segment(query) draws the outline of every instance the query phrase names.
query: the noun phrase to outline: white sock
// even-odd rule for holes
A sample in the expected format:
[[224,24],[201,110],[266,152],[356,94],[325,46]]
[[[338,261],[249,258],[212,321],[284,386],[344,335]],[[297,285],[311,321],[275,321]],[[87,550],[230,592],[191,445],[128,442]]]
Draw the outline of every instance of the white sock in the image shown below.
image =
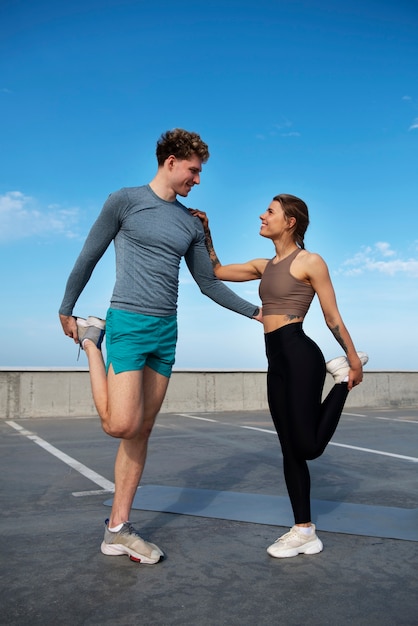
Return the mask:
[[314,530],[312,525],[308,527],[297,526],[298,530],[302,532],[303,534],[308,535],[309,535],[313,534]]
[[111,528],[112,527],[108,526],[108,530],[111,532],[117,533],[118,532],[122,529],[123,525],[123,522],[115,527]]

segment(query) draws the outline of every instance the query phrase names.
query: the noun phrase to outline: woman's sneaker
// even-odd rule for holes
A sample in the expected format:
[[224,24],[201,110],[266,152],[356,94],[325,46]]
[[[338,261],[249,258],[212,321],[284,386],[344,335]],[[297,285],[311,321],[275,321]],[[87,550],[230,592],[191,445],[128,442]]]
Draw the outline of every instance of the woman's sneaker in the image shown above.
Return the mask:
[[311,526],[313,530],[311,534],[305,534],[298,526],[294,525],[289,532],[280,537],[270,546],[266,549],[269,555],[276,558],[287,558],[296,556],[299,554],[304,554],[311,555],[319,553],[323,550],[323,545],[321,541],[317,536],[315,530],[315,526],[313,523]]
[[105,320],[92,316],[90,316],[86,319],[78,317],[76,318],[78,334],[79,344],[80,348],[83,349],[83,342],[86,338],[92,341],[98,349],[100,349],[105,333]]
[[[338,357],[331,360],[326,363],[326,371],[332,375],[336,384],[343,382],[345,378],[349,375],[350,366],[348,360],[346,356],[341,356],[343,357]],[[364,352],[357,352],[358,355],[363,366],[367,363],[369,359],[368,355]]]
[[115,556],[127,554],[132,561],[147,564],[153,564],[157,563],[164,558],[164,553],[154,544],[143,540],[138,533],[128,521],[124,523],[120,531],[116,532],[111,532],[108,527],[109,520],[106,519],[104,539],[101,545],[101,552],[106,555]]

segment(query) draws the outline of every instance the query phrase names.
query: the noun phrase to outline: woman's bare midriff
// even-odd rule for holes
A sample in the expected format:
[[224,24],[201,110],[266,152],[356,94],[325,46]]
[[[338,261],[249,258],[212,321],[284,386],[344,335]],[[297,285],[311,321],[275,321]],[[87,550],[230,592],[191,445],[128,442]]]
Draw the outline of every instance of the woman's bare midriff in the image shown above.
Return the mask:
[[303,322],[304,316],[297,317],[284,314],[273,314],[263,316],[263,320],[264,332],[267,333],[272,332],[284,326],[294,323],[298,323]]

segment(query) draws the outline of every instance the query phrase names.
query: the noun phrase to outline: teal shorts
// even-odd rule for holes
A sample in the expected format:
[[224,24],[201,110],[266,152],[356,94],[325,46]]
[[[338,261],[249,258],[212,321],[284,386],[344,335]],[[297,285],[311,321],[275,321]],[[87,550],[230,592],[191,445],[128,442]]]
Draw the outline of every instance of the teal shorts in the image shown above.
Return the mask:
[[106,319],[106,333],[107,371],[111,364],[116,374],[127,371],[138,371],[147,366],[166,377],[170,377],[175,360],[175,355],[177,339],[177,315],[160,317],[145,315],[128,311],[109,308]]

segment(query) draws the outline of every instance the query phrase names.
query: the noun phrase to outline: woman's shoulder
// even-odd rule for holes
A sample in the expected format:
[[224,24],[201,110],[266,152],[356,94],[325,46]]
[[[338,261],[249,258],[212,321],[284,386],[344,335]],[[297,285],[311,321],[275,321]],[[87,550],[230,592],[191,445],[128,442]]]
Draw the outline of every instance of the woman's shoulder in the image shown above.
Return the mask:
[[325,263],[325,262],[322,256],[315,252],[311,252],[311,251],[305,249],[301,249],[299,254],[297,255],[297,259],[305,263],[314,264],[320,264]]
[[309,279],[315,276],[321,276],[328,271],[327,265],[323,258],[317,253],[302,249],[295,259],[295,270],[298,270],[305,278]]

